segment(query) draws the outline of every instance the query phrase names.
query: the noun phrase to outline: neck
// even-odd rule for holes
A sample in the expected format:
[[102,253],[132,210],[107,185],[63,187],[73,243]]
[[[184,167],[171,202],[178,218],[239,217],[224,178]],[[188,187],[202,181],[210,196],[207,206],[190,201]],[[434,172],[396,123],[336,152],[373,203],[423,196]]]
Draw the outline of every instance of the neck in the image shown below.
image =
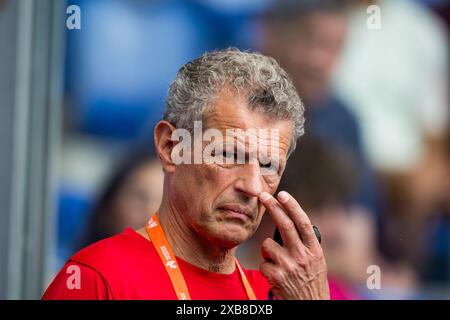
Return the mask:
[[158,211],[158,218],[163,228],[168,241],[172,248],[176,256],[196,266],[211,272],[229,274],[235,270],[235,249],[228,249],[214,245],[198,235],[193,229],[189,227],[183,218],[183,212],[179,212],[173,207],[161,205]]

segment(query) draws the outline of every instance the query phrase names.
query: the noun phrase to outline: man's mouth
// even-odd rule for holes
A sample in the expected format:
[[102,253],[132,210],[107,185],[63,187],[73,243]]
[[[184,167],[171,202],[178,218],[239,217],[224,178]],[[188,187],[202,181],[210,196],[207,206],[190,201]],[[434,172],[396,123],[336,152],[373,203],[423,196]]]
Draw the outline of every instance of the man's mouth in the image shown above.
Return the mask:
[[242,206],[238,204],[226,204],[218,209],[229,213],[237,217],[241,216],[242,217],[246,217],[252,219],[254,219],[254,215],[253,211],[246,207]]

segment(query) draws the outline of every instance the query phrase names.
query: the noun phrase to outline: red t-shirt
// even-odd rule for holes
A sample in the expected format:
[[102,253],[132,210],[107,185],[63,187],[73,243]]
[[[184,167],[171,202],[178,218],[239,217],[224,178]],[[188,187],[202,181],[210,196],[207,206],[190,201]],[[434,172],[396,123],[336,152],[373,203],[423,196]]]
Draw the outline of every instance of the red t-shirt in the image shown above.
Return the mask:
[[[128,228],[121,234],[100,241],[78,252],[71,258],[57,275],[44,294],[43,299],[58,299],[62,300],[75,299],[124,299],[128,300],[143,299],[150,300],[154,299],[171,300],[176,300],[177,298],[169,277],[152,243],[133,230]],[[214,300],[244,300],[248,298],[237,268],[232,274],[220,274],[210,272],[195,266],[177,257],[177,260],[187,285],[191,299]],[[243,269],[257,298],[264,300],[268,298],[269,284],[259,271]]]

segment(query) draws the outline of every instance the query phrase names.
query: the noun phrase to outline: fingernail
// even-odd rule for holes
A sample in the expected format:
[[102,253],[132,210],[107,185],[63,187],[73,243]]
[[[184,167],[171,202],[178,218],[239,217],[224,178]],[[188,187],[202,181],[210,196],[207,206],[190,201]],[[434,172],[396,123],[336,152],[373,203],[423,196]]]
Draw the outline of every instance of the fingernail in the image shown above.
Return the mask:
[[263,201],[268,201],[266,200],[270,199],[271,196],[266,192],[262,192],[260,195],[260,199]]
[[285,203],[289,200],[289,196],[286,191],[282,191],[278,193],[278,198],[280,202]]

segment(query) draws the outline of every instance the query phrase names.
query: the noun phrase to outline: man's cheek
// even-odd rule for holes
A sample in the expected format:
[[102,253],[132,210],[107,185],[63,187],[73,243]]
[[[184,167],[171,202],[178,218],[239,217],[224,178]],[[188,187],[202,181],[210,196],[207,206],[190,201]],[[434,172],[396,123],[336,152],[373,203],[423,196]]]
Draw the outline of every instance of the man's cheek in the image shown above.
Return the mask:
[[221,174],[222,168],[214,164],[203,164],[205,165],[201,165],[198,169],[200,169],[198,173],[199,181],[199,185],[203,186],[204,185],[210,186],[216,184]]
[[277,178],[272,178],[266,177],[265,179],[266,187],[264,191],[268,192],[270,194],[274,194],[278,187],[280,182],[280,180],[277,176]]

